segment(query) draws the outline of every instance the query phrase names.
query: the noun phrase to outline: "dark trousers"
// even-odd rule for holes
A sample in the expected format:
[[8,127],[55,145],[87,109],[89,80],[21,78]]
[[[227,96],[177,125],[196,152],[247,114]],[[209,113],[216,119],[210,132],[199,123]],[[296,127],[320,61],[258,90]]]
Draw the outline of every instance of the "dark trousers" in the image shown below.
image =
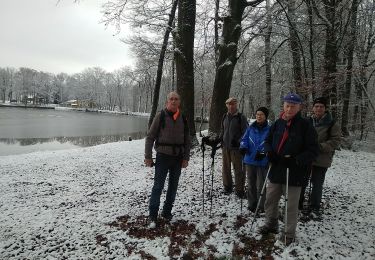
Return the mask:
[[176,196],[179,179],[181,172],[181,166],[182,160],[180,156],[172,156],[164,154],[158,153],[157,152],[156,156],[154,183],[152,190],[149,207],[149,214],[150,218],[155,220],[157,218],[160,204],[160,197],[163,190],[166,178],[169,171],[168,185],[166,197],[163,208],[162,214],[165,216],[171,216],[172,207]]
[[[321,201],[322,197],[323,186],[325,178],[326,173],[328,168],[316,166],[312,166],[311,177],[311,193],[309,197],[309,207],[312,209],[319,210],[320,208]],[[303,187],[303,190],[302,190],[300,199],[299,204],[300,209],[302,209],[306,187]],[[308,191],[310,194],[310,186]]]
[[[247,165],[246,164],[247,184],[248,185],[247,190],[248,206],[250,210],[255,210],[257,206],[258,200],[260,197],[261,191],[264,183],[266,179],[267,172],[267,168],[261,166]],[[262,196],[262,199],[260,203],[259,209],[264,210],[264,208],[265,196],[266,192],[264,192],[264,196]]]

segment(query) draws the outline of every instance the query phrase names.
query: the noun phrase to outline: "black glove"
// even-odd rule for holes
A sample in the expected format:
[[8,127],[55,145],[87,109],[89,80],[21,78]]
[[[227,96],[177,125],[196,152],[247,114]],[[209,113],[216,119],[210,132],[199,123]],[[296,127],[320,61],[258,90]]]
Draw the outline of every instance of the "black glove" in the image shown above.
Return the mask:
[[217,146],[222,142],[222,139],[220,137],[216,137],[213,141],[214,145]]
[[202,137],[202,144],[208,144],[209,140],[209,136],[206,136]]
[[271,163],[277,163],[279,160],[279,156],[275,153],[272,151],[268,151],[266,155]]
[[291,168],[296,165],[296,161],[294,157],[281,157],[279,163],[280,161],[280,164],[287,168]]
[[234,148],[241,146],[240,145],[239,141],[233,139],[231,142],[231,146]]
[[240,148],[239,150],[243,157],[247,152],[247,148]]
[[216,148],[221,141],[222,140],[218,137],[214,138],[216,139],[212,139],[208,136],[204,136],[206,137],[202,137],[202,144],[205,145],[212,146],[210,147]]
[[260,161],[264,159],[266,155],[264,152],[258,151],[257,152],[254,159],[256,160],[254,161]]

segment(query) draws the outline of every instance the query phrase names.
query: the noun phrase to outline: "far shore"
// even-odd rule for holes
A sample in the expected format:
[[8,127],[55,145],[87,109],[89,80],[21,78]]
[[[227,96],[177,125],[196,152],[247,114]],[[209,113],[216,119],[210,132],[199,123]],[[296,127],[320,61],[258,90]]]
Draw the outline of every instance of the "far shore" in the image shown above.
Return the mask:
[[[61,111],[75,111],[84,112],[105,113],[112,114],[125,115],[136,116],[149,117],[151,113],[142,112],[122,111],[118,111],[104,110],[92,108],[78,108],[66,107],[60,106],[56,104],[38,105],[34,105],[30,104],[26,105],[18,103],[0,103],[0,107],[7,107],[20,108],[47,109],[53,109]],[[201,118],[198,115],[195,119],[195,122],[201,122]],[[208,123],[208,119],[206,118],[207,119],[203,119],[203,123]]]
[[123,112],[119,111],[104,110],[91,108],[76,108],[59,106],[55,104],[39,105],[35,105],[29,104],[25,106],[24,104],[16,103],[0,103],[0,107],[24,108],[43,109],[53,109],[61,111],[73,111],[86,112],[105,113],[114,114],[125,115],[138,116],[149,117],[149,113],[140,112],[124,111]]

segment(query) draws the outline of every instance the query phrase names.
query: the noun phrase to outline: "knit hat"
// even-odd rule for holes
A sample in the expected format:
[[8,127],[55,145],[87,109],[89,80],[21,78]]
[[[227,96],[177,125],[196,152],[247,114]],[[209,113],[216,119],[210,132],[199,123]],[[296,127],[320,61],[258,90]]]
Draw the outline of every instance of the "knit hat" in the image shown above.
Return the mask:
[[225,103],[226,104],[233,103],[237,103],[237,99],[233,97],[231,97],[227,99]]
[[324,97],[319,97],[315,99],[314,98],[313,105],[313,107],[316,103],[323,104],[326,108],[327,106],[327,99]]
[[294,93],[290,93],[286,95],[285,95],[283,99],[284,102],[292,103],[297,104],[301,104],[303,100],[302,99],[298,94]]
[[265,107],[259,107],[256,111],[256,112],[259,111],[263,112],[267,120],[269,114],[269,110]]

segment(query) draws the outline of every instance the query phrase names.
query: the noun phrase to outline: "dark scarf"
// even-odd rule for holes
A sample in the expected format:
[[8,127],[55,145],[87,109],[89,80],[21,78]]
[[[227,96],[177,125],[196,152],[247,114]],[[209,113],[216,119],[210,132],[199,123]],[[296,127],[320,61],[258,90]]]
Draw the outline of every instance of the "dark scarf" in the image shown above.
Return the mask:
[[331,124],[333,120],[332,116],[327,110],[324,115],[319,119],[313,116],[311,116],[312,122],[314,127],[318,127],[322,126],[331,125]]

